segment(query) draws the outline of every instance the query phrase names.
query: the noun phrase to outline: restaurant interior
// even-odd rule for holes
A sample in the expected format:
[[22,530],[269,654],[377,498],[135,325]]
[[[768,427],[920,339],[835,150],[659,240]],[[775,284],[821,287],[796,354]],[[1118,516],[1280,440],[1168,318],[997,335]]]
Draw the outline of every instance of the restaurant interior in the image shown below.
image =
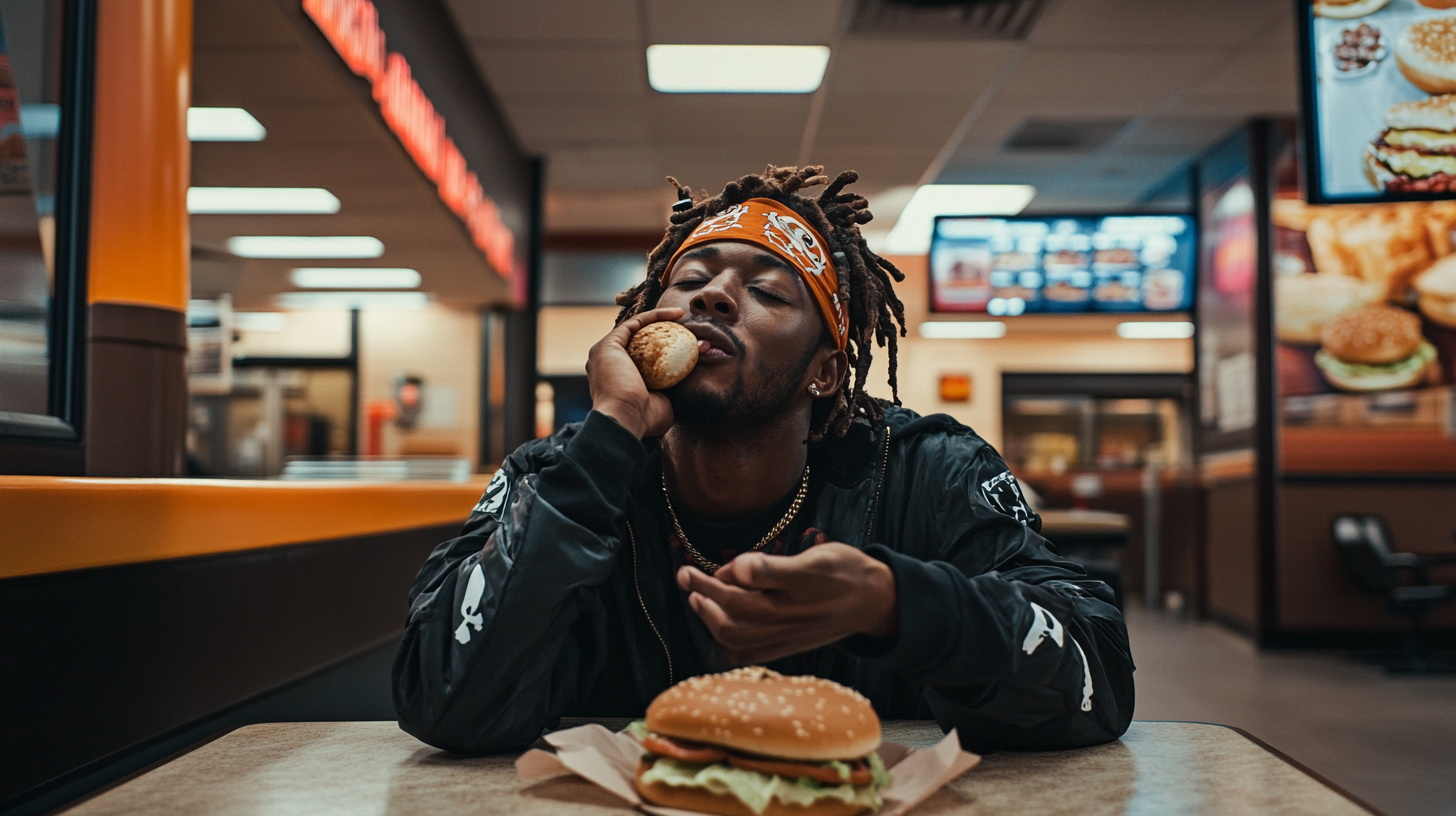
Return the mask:
[[[769,164],[855,171],[875,219],[861,227],[868,248],[898,266],[906,332],[898,341],[899,402],[972,428],[1004,457],[1056,550],[1111,586],[1130,633],[1137,701],[1124,753],[1034,760],[1057,799],[1035,800],[997,753],[912,812],[1456,814],[1456,293],[1456,63],[1415,68],[1423,31],[1456,45],[1450,0],[595,0],[0,0],[0,688],[0,812],[452,812],[486,795],[504,812],[595,813],[628,806],[593,789],[517,781],[509,761],[455,760],[398,731],[390,684],[416,571],[437,545],[456,536],[511,451],[589,416],[587,353],[617,323],[617,294],[641,282],[679,196],[665,176],[710,193]],[[377,738],[404,758],[348,777],[350,747]],[[1245,765],[1210,765],[1224,736],[1170,737],[1157,726],[1216,724]],[[876,351],[870,392],[888,400],[885,355]],[[305,723],[381,730],[268,731]]]

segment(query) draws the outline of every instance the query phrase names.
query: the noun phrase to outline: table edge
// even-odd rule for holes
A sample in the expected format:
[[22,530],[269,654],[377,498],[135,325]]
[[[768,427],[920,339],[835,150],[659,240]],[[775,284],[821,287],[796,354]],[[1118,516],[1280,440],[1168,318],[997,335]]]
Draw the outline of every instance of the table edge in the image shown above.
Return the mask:
[[1390,816],[1385,812],[1379,809],[1277,748],[1243,728],[1225,724],[1200,721],[1165,720],[1135,720],[1144,723],[1180,723],[1205,725],[1228,729],[1242,736],[1289,765],[1375,816]]

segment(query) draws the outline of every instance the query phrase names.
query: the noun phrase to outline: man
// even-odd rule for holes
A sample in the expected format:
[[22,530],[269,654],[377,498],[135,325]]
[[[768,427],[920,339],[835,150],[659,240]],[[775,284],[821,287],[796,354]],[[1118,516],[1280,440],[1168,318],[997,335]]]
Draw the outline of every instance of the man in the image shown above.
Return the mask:
[[[618,326],[591,349],[587,367],[594,409],[584,422],[518,448],[497,472],[462,533],[432,553],[413,586],[406,635],[394,667],[394,699],[402,728],[434,746],[470,754],[520,750],[564,716],[640,716],[657,693],[686,677],[748,664],[825,677],[860,689],[885,718],[934,718],[973,748],[1067,748],[1111,741],[1126,731],[1133,708],[1132,664],[1125,627],[1108,588],[1053,551],[1002,459],[972,431],[943,415],[923,417],[865,394],[871,349],[888,343],[892,395],[897,329],[903,335],[903,309],[890,284],[904,276],[865,247],[857,227],[871,218],[863,198],[842,191],[857,175],[844,172],[815,200],[797,191],[827,182],[820,168],[771,168],[695,201],[684,187],[663,243],[649,256],[647,280],[621,296]],[[699,362],[687,379],[665,393],[649,392],[625,349],[633,332],[660,319],[681,322],[699,338]]]

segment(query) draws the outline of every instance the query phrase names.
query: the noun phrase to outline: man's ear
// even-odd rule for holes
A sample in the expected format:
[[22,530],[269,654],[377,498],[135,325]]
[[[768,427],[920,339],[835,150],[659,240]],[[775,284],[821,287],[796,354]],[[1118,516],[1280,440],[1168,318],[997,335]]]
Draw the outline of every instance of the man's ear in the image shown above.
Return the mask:
[[832,396],[843,386],[847,379],[849,366],[846,352],[836,348],[823,348],[815,356],[810,371],[809,386],[815,386],[820,397]]

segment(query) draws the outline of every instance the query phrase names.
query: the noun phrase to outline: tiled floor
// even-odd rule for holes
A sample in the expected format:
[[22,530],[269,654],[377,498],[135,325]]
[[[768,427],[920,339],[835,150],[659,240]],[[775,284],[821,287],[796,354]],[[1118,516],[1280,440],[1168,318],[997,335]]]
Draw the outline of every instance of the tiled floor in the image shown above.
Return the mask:
[[1137,719],[1199,721],[1234,725],[1251,733],[1391,816],[1456,816],[1456,677],[1403,677],[1387,675],[1377,667],[1354,662],[1337,653],[1297,651],[1259,652],[1249,641],[1215,624],[1187,622],[1144,612],[1129,605],[1128,622],[1136,665]]

